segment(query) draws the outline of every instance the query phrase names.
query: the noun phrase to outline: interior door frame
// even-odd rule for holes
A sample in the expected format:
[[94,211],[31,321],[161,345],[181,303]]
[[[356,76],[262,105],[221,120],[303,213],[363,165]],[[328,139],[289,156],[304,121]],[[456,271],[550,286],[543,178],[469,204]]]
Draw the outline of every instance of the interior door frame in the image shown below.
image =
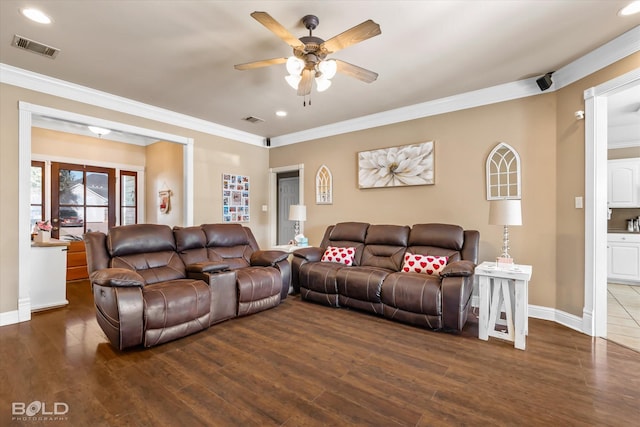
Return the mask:
[[582,331],[592,336],[607,337],[607,264],[598,261],[607,258],[606,248],[607,242],[607,139],[607,98],[632,86],[640,84],[640,68],[632,71],[594,87],[588,89],[584,92],[585,106],[585,238],[584,302],[582,321]]
[[29,277],[29,259],[31,247],[30,200],[31,144],[31,136],[33,116],[45,116],[49,118],[78,123],[89,124],[110,129],[144,136],[183,145],[183,158],[185,206],[184,217],[185,226],[193,225],[194,217],[193,205],[194,201],[194,140],[191,138],[103,119],[25,102],[19,100],[18,107],[18,137],[19,141],[18,164],[18,285],[17,318],[13,317],[2,324],[23,322],[31,320],[31,307]]
[[[278,190],[277,179],[277,173],[298,171],[299,185],[299,203],[306,205],[304,197],[304,164],[298,164],[294,165],[284,166],[269,169],[269,205],[266,207],[269,213],[269,225],[268,242],[271,247],[276,246],[277,242],[277,194]],[[304,231],[304,222],[301,221],[300,228],[302,234]]]

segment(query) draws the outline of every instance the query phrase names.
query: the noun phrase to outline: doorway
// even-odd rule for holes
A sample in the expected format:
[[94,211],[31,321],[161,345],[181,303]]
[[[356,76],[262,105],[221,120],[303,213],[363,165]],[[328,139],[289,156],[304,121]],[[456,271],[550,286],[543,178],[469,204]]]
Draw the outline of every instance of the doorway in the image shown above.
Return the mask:
[[194,155],[194,139],[181,136],[106,120],[84,115],[28,103],[22,101],[18,103],[19,115],[19,140],[18,215],[18,228],[20,232],[18,242],[18,285],[17,310],[5,324],[16,323],[31,320],[31,304],[29,278],[29,260],[31,249],[30,237],[32,228],[30,217],[31,205],[31,162],[32,158],[31,147],[32,124],[35,118],[42,117],[65,122],[87,124],[93,124],[116,131],[177,143],[183,145],[185,175],[183,188],[185,196],[184,217],[184,226],[193,225],[193,193],[194,177],[193,173]]
[[608,97],[640,84],[640,68],[585,91],[585,197],[585,286],[582,331],[588,335],[607,338],[607,264],[596,261],[607,258],[607,139],[607,105]]
[[[269,210],[269,245],[273,247],[279,244],[286,244],[294,237],[293,222],[288,221],[288,206],[296,203],[301,204],[305,204],[304,191],[304,164],[297,164],[293,165],[285,166],[269,169],[269,205],[264,207]],[[278,178],[281,177],[284,179],[289,178],[297,176],[298,186],[298,190],[297,201],[293,204],[294,196],[289,203],[282,203],[287,206],[285,210],[280,211],[285,207],[280,207],[279,198],[279,187]],[[291,228],[289,234],[285,237],[284,235],[280,235],[280,231],[285,231],[286,225],[280,228],[279,223],[281,220],[287,222]],[[300,223],[300,228],[301,234],[304,230],[304,223]]]
[[294,171],[278,173],[277,178],[278,197],[277,204],[277,245],[283,245],[288,244],[294,237],[294,222],[288,219],[290,206],[299,204],[299,171]]

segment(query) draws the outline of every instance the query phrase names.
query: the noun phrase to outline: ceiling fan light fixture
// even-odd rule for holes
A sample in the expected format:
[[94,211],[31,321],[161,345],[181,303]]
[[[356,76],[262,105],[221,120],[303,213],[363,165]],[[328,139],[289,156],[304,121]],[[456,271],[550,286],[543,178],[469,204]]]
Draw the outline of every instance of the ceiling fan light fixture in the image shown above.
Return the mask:
[[304,68],[305,64],[303,60],[295,56],[290,56],[287,60],[286,64],[286,68],[288,73],[293,76],[299,76]]
[[318,92],[322,92],[328,89],[331,85],[331,81],[327,78],[323,76],[315,78],[317,90]]
[[295,90],[297,90],[302,77],[299,75],[295,75],[291,74],[287,76],[285,76],[285,78],[286,82]]
[[335,75],[337,71],[337,64],[335,60],[325,60],[318,63],[318,68],[322,75],[326,79],[332,79]]

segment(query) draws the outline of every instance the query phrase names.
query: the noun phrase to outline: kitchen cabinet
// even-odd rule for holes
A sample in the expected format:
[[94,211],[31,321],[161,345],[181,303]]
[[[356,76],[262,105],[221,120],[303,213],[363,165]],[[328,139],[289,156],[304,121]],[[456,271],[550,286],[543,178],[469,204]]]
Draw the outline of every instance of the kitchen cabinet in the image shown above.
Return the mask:
[[52,239],[48,242],[36,243],[31,244],[29,262],[30,266],[29,275],[31,310],[36,311],[63,306],[68,304],[66,297],[66,255],[69,244],[70,243]]
[[640,207],[640,158],[631,158],[627,159],[608,160],[608,208],[629,208]]
[[608,233],[607,255],[608,279],[614,282],[618,280],[625,282],[640,282],[640,234],[616,233]]

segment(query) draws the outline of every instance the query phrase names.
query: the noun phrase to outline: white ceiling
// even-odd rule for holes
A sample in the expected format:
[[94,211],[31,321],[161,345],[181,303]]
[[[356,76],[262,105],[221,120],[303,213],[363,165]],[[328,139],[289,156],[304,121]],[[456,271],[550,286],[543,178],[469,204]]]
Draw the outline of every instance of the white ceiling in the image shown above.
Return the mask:
[[[229,1],[150,0],[144,1],[0,0],[0,62],[265,137],[274,137],[536,76],[559,69],[640,24],[640,15],[621,17],[616,14],[630,0],[537,0],[359,1]],[[255,10],[267,12],[298,38],[308,33],[299,20],[306,14],[316,14],[321,22],[313,34],[326,40],[365,20],[372,19],[382,28],[382,34],[331,56],[380,73],[378,80],[370,84],[339,74],[325,93],[311,92],[312,105],[303,107],[302,100],[284,81],[285,65],[242,71],[234,70],[233,64],[291,55],[291,48],[249,16]],[[62,50],[53,60],[11,46],[14,33]],[[18,9],[28,6],[38,7],[54,19],[51,25],[36,24],[21,16]],[[248,116],[260,117],[266,122],[252,125],[241,119]],[[290,113],[284,118],[275,117],[276,109]]]

